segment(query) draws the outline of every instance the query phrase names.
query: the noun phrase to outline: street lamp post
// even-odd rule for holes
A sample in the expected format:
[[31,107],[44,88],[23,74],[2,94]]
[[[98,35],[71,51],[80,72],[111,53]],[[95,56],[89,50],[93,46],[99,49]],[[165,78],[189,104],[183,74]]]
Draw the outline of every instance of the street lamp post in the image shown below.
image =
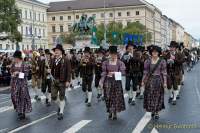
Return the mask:
[[107,35],[106,31],[107,33],[106,25],[106,0],[104,0],[104,42],[105,44],[103,45],[106,45],[107,40],[107,36],[106,33]]

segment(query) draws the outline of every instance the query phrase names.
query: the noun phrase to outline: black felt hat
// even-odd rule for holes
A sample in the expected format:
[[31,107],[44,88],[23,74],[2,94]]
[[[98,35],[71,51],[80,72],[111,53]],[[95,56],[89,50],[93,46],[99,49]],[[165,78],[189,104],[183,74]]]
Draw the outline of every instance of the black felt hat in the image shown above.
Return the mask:
[[159,54],[160,56],[162,52],[162,48],[156,45],[151,45],[148,49],[151,56],[153,51],[157,51]]
[[109,48],[109,52],[112,54],[117,54],[118,53],[117,50],[117,46],[110,46]]
[[49,49],[45,49],[45,54],[51,54],[51,53]]
[[85,53],[91,53],[91,51],[90,47],[85,47],[84,52]]
[[171,41],[169,47],[174,48],[179,48],[179,46],[177,42],[175,41]]
[[17,58],[22,59],[23,57],[22,56],[22,52],[17,50],[16,52],[15,50],[15,53],[13,55],[14,58]]
[[54,51],[57,49],[63,52],[62,53],[63,55],[65,52],[65,50],[64,50],[62,45],[61,44],[57,44],[55,48],[51,49]]

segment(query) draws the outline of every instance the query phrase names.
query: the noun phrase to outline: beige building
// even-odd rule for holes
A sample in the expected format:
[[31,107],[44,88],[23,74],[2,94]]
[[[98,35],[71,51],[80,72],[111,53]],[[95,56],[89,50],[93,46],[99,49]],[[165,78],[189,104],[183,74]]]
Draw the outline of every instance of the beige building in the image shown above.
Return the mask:
[[137,21],[141,23],[146,26],[148,31],[152,33],[152,42],[147,45],[154,43],[160,45],[161,43],[161,11],[152,5],[146,2],[147,1],[133,0],[134,1],[127,0],[123,0],[123,2],[120,0],[106,0],[105,5],[105,14],[104,11],[104,1],[102,0],[79,0],[75,1],[69,1],[57,2],[53,2],[49,4],[50,8],[49,8],[47,13],[48,15],[48,42],[51,48],[54,44],[55,44],[58,37],[63,33],[67,33],[73,25],[75,22],[79,21],[80,18],[82,14],[86,14],[88,16],[96,15],[96,24],[99,24],[104,23],[104,19],[107,25],[111,21],[120,22],[125,26],[130,22],[135,22]]
[[20,49],[23,50],[29,50],[33,48],[37,49],[41,47],[42,48],[48,48],[48,44],[47,23],[47,9],[49,6],[36,0],[16,0],[16,3],[21,12],[21,15],[22,23],[18,28],[18,29],[21,33],[23,36],[23,40],[20,44]]

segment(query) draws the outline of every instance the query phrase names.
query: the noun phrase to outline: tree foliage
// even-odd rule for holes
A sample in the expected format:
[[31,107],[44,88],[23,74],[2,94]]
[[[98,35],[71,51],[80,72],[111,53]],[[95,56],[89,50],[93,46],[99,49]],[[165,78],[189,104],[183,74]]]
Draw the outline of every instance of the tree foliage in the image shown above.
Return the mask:
[[[132,34],[141,35],[145,36],[143,38],[143,42],[145,42],[147,43],[151,41],[152,37],[151,33],[147,31],[145,26],[142,24],[138,22],[136,22],[128,23],[126,27],[122,27],[124,26],[120,23],[114,22],[112,22],[106,25],[107,31],[107,42],[112,44],[116,42],[119,44],[121,43],[122,45],[123,41],[123,36],[125,33]],[[97,26],[97,31],[96,36],[97,34],[97,39],[101,42],[103,39],[104,41],[104,30],[105,32],[104,24],[101,24]],[[116,39],[113,39],[113,33],[117,33],[117,35]]]
[[18,30],[18,27],[21,22],[20,14],[20,10],[17,7],[15,3],[15,0],[0,0],[0,33],[6,32],[5,33],[8,35],[7,38],[14,42],[15,41],[19,42],[22,41],[22,36]]
[[60,36],[64,44],[71,44],[73,47],[75,44],[75,38],[77,34],[72,32],[68,33],[64,33],[61,35]]

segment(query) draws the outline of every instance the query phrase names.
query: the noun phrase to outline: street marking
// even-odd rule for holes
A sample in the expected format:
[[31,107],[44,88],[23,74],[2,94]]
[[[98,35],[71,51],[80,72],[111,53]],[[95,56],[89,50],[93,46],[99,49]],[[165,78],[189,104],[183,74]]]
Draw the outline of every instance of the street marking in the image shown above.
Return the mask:
[[9,101],[0,102],[0,104],[8,103],[12,101],[11,100],[7,100]]
[[[0,113],[2,113],[6,111],[13,110],[14,109],[13,106],[4,106],[6,107],[1,107],[0,109]],[[37,101],[34,99],[35,98],[31,99],[31,103],[35,103]],[[46,97],[45,96],[41,96],[41,100],[45,99]]]
[[54,112],[44,117],[34,121],[30,123],[17,128],[8,132],[9,133],[14,133],[24,129],[28,127],[36,124],[44,120],[53,116],[57,114],[57,112]]
[[159,133],[156,128],[153,128],[151,132],[152,133]]
[[151,113],[150,112],[146,112],[145,114],[136,126],[132,133],[141,133],[142,132],[144,128],[148,123],[151,119]]
[[74,125],[72,127],[62,133],[75,133],[85,126],[86,125],[92,121],[93,120],[83,120]]

